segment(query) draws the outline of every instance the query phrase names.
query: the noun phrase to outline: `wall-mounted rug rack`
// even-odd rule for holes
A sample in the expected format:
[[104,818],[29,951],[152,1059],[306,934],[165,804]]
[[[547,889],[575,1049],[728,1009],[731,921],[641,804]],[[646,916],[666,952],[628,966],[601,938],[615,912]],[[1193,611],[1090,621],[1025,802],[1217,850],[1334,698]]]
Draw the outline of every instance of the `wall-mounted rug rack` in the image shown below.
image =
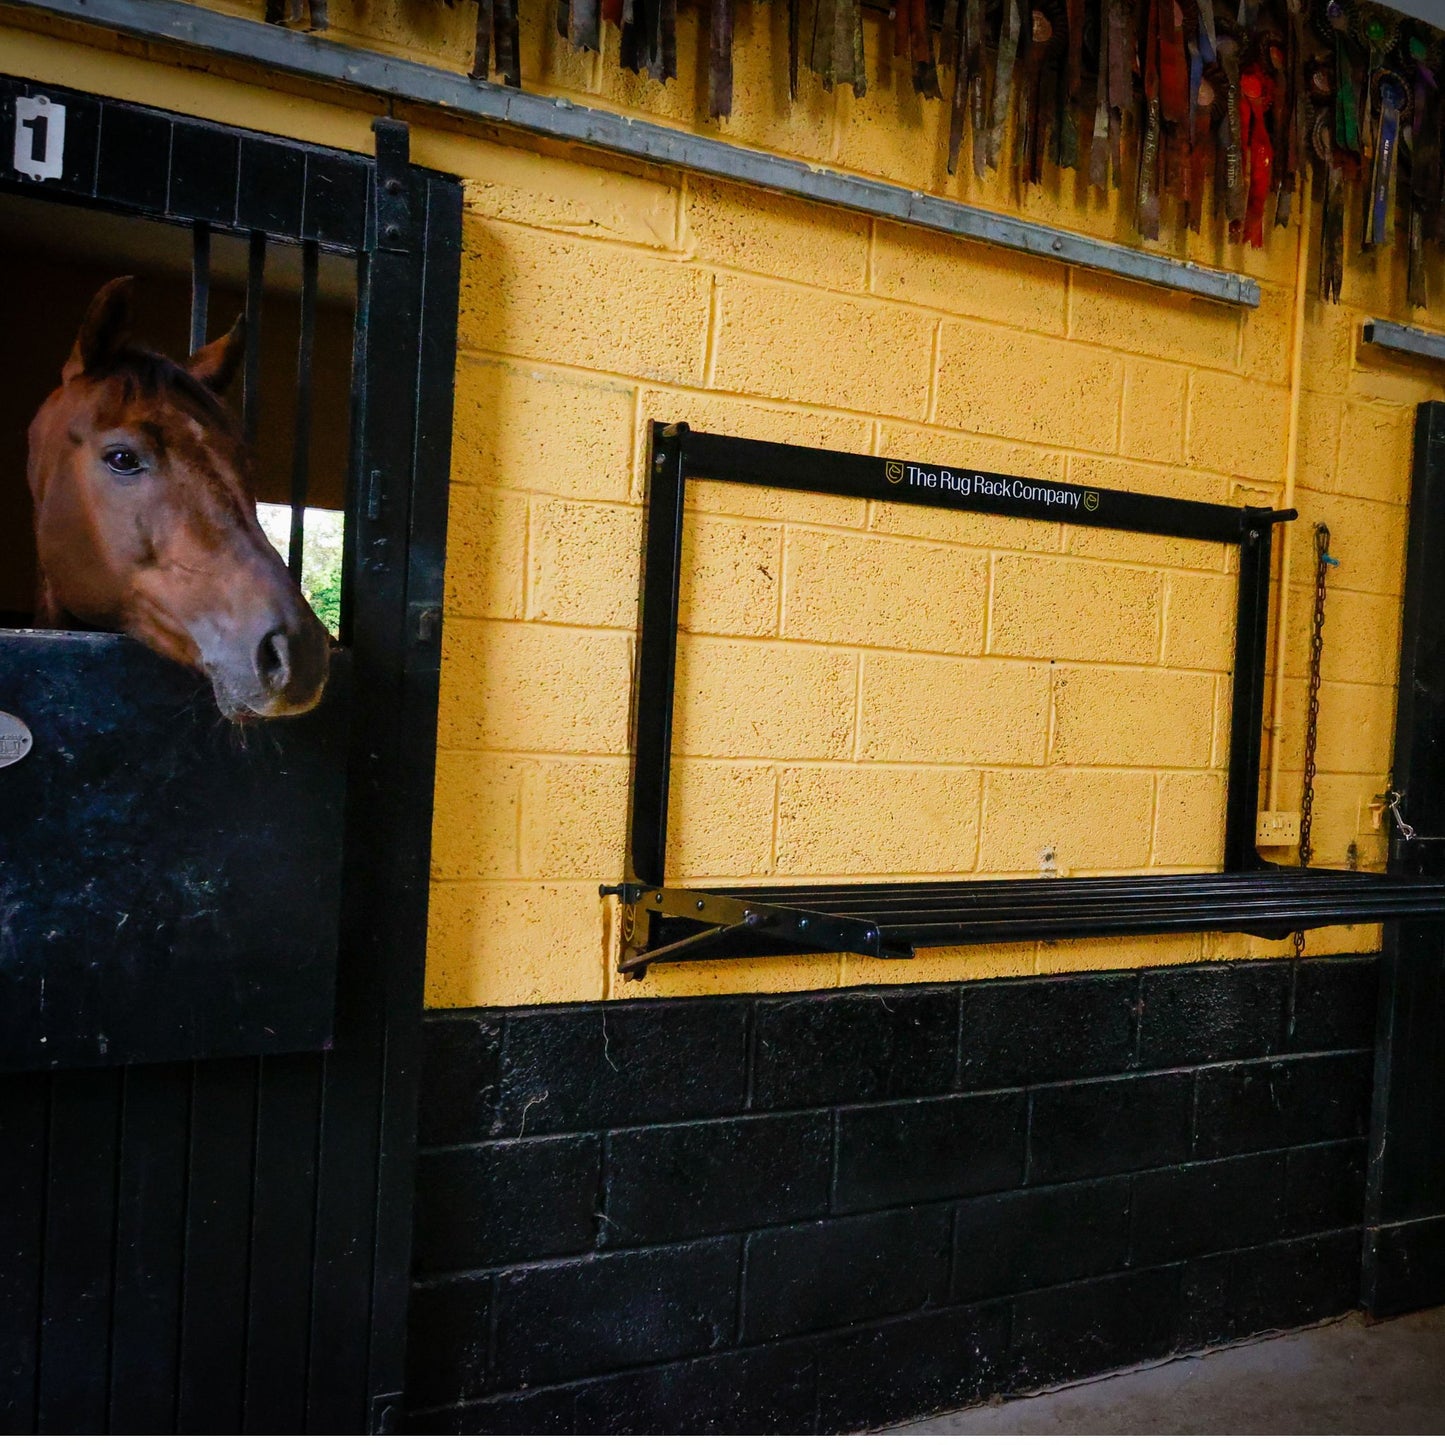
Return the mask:
[[[640,629],[634,703],[629,880],[601,891],[620,897],[626,909],[622,973],[638,977],[653,963],[843,951],[881,958],[911,957],[918,948],[964,944],[1200,931],[1240,932],[1273,939],[1323,925],[1445,914],[1445,880],[1272,865],[1259,856],[1255,844],[1262,742],[1273,529],[1296,512],[1219,505],[776,443],[730,438],[652,423]],[[688,888],[667,883],[666,846],[684,516],[688,481],[699,479],[1033,519],[1231,544],[1240,550],[1223,870],[1202,874]]]

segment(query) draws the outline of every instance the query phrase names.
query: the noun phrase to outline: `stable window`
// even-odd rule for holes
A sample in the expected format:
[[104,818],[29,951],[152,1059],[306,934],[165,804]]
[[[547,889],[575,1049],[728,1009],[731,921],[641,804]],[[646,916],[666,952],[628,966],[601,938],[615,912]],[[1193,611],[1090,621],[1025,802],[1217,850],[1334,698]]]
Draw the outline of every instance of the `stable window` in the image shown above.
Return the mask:
[[[1276,866],[1261,859],[1256,848],[1273,529],[1296,513],[1203,503],[796,446],[716,436],[654,422],[651,429],[644,573],[634,703],[628,880],[605,888],[625,904],[623,973],[637,978],[653,963],[845,950],[874,957],[910,957],[919,947],[1213,930],[1275,938],[1322,925],[1445,914],[1445,883],[1427,879]],[[683,523],[688,481],[698,479],[975,512],[1227,544],[1238,550],[1237,591],[1222,871],[1218,872],[724,887],[679,887],[668,878],[667,845],[679,607],[683,582]],[[767,690],[767,676],[757,676],[750,685]]]
[[245,316],[247,334],[246,365],[225,392],[232,410],[239,415],[250,451],[262,525],[302,581],[309,602],[329,602],[339,636],[340,593],[346,580],[341,539],[331,540],[348,492],[358,257],[348,249],[254,231],[238,235],[209,220],[86,209],[46,197],[43,186],[15,192],[0,188],[0,265],[11,282],[3,304],[7,327],[26,338],[26,358],[0,396],[0,461],[12,484],[0,489],[0,627],[26,626],[35,594],[35,565],[26,477],[26,427],[54,386],[91,298],[109,281],[124,274],[135,278],[135,341],[174,359],[183,359]]

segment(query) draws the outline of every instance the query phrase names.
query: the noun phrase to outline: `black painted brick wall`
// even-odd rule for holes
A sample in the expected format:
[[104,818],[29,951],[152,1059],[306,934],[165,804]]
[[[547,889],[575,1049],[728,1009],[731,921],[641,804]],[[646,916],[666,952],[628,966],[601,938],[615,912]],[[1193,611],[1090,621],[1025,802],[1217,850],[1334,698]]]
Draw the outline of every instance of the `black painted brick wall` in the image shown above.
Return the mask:
[[438,1013],[428,1016],[408,1391],[410,1428],[443,1432],[830,1432],[865,1429],[1341,1312],[1357,1304],[1377,959],[1354,957],[793,995]]

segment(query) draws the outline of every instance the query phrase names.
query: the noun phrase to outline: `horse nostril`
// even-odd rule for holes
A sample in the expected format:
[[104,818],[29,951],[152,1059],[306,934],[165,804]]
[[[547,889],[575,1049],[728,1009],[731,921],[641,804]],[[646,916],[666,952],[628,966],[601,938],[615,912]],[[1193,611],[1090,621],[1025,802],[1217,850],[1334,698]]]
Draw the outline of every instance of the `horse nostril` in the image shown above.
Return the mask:
[[276,629],[264,635],[258,647],[256,662],[258,675],[263,685],[271,694],[276,695],[283,693],[290,679],[291,672],[289,639],[283,629]]

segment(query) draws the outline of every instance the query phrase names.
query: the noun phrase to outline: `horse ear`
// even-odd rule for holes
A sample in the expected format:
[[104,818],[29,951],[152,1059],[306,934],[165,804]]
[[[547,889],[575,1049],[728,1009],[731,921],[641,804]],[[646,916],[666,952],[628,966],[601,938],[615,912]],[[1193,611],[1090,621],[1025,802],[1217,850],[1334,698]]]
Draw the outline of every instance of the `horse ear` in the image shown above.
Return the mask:
[[225,335],[203,347],[191,356],[186,367],[194,378],[219,394],[224,391],[240,368],[245,352],[245,319],[242,315]]
[[68,382],[84,372],[94,370],[113,358],[123,349],[131,333],[135,277],[115,278],[100,289],[90,303],[70,355],[62,370],[62,380]]

